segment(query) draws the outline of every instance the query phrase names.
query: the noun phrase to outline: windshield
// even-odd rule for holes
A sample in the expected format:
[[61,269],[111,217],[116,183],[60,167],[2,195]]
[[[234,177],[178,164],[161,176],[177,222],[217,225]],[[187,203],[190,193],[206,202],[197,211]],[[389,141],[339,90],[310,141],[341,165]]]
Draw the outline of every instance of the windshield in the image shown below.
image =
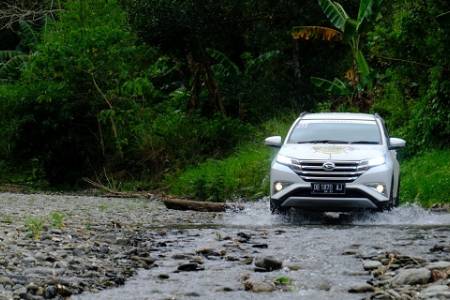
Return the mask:
[[346,120],[301,120],[296,126],[292,132],[288,140],[288,143],[319,143],[342,144],[380,144],[381,142],[380,132],[376,122],[372,121]]

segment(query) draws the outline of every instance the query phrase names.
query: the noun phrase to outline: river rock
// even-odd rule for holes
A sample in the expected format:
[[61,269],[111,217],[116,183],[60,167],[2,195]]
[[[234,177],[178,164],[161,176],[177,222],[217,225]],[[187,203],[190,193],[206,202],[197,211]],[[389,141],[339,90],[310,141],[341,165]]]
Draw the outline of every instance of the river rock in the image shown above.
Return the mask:
[[374,292],[374,290],[375,290],[373,286],[366,283],[364,283],[362,284],[356,285],[351,287],[348,291],[351,293],[361,293]]
[[257,293],[262,293],[273,292],[275,289],[275,285],[272,283],[270,283],[248,279],[244,283],[245,290],[250,291]]
[[177,270],[180,271],[188,271],[186,272],[192,271],[196,271],[203,270],[202,267],[201,269],[197,263],[186,263],[179,266],[178,266]]
[[376,269],[381,266],[382,266],[381,262],[374,260],[364,260],[363,262],[363,266],[364,270],[368,271]]
[[413,269],[403,269],[393,278],[392,283],[395,285],[405,285],[424,284],[428,283],[431,278],[431,271],[426,268],[415,268]]
[[434,262],[427,265],[426,264],[426,268],[430,270],[433,270],[438,269],[436,270],[450,269],[450,262],[444,261],[437,261],[439,262]]
[[426,288],[420,292],[420,298],[425,299],[433,298],[434,299],[450,299],[450,288],[446,285],[433,285],[431,286]]
[[3,286],[8,285],[12,286],[14,285],[13,281],[9,278],[5,276],[0,276],[0,285],[5,285]]
[[271,256],[266,256],[268,257],[256,258],[255,262],[255,266],[258,268],[264,269],[267,271],[269,271],[278,270],[282,268],[282,262],[278,260]]

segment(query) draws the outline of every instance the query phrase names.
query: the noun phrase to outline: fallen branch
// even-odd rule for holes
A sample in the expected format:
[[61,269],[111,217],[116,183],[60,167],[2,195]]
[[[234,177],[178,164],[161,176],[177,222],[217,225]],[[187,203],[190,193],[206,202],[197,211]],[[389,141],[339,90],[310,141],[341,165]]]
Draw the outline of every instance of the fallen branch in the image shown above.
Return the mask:
[[122,198],[152,198],[154,195],[147,192],[125,192],[117,191],[106,186],[100,183],[94,181],[88,178],[82,178],[82,180],[96,188],[100,189],[101,191],[105,192],[105,196],[109,197]]
[[221,212],[225,211],[229,209],[238,210],[242,210],[243,206],[239,204],[221,203],[201,201],[196,201],[165,196],[163,196],[162,200],[166,207],[170,209],[181,210],[185,211],[190,210],[204,212]]
[[109,197],[122,198],[137,198],[156,199],[160,199],[165,205],[169,209],[179,210],[186,211],[188,210],[204,212],[223,212],[227,210],[243,210],[243,205],[236,203],[222,203],[202,201],[197,201],[179,198],[173,196],[152,194],[147,192],[135,193],[137,192],[123,192],[117,191],[102,184],[94,181],[88,178],[83,178],[83,181],[100,190],[105,192],[105,196]]

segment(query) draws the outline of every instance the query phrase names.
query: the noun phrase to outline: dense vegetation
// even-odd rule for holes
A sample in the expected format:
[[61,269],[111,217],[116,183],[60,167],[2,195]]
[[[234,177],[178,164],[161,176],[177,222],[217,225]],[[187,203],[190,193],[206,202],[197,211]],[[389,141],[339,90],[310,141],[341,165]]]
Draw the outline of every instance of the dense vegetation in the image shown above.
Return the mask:
[[[267,193],[267,172],[272,152],[260,145],[265,135],[282,134],[300,111],[351,111],[378,112],[385,118],[392,134],[407,139],[408,145],[401,155],[404,162],[402,194],[404,200],[416,200],[428,204],[438,201],[449,201],[448,164],[450,133],[450,56],[450,8],[446,0],[340,1],[350,17],[338,20],[322,12],[329,0],[294,1],[246,0],[203,1],[185,0],[81,0],[41,1],[25,0],[20,2],[4,1],[0,6],[0,178],[3,183],[24,183],[50,187],[83,187],[83,177],[121,189],[159,189],[203,199],[221,200],[233,196],[255,197]],[[440,185],[440,196],[433,195],[435,185]],[[34,12],[21,15],[24,10]]]

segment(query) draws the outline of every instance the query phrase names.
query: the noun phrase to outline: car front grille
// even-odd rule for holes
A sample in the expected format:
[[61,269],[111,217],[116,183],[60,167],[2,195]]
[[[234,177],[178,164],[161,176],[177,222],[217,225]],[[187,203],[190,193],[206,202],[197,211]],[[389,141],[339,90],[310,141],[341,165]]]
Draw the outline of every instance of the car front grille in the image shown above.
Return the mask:
[[[309,182],[352,182],[355,180],[368,169],[367,163],[359,161],[342,161],[320,160],[297,160],[293,159],[291,167],[304,181]],[[335,166],[331,169],[324,168],[325,163],[331,163]]]

